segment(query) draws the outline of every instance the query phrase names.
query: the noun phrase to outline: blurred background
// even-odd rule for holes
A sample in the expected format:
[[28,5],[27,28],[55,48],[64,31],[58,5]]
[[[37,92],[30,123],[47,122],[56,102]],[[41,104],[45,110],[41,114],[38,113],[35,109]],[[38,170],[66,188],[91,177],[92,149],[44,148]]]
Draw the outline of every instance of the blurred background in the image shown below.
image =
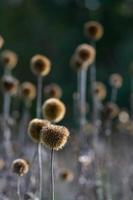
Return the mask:
[[31,81],[36,82],[36,77],[31,73],[29,65],[30,59],[34,54],[40,53],[49,57],[52,62],[52,72],[44,79],[44,85],[53,82],[60,84],[64,92],[63,99],[68,107],[68,114],[66,118],[70,122],[71,109],[69,107],[72,103],[72,94],[76,89],[76,74],[71,68],[69,62],[75,48],[81,43],[88,42],[83,33],[83,26],[86,21],[93,20],[101,22],[104,27],[104,36],[97,44],[97,80],[103,81],[108,86],[108,95],[107,100],[110,96],[110,89],[108,81],[110,73],[119,73],[123,76],[124,80],[123,86],[120,90],[118,97],[118,103],[120,107],[129,107],[130,102],[129,97],[130,91],[129,66],[133,59],[133,0],[75,0],[0,0],[0,34],[5,38],[5,44],[4,48],[10,49],[19,54],[19,62],[17,67],[14,71],[14,75],[21,81],[31,80]]

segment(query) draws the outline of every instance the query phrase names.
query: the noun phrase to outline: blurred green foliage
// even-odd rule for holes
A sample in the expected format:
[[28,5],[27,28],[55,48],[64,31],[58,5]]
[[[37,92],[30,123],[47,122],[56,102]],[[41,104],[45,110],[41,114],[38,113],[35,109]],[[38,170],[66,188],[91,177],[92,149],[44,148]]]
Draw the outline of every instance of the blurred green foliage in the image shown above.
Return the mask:
[[[107,84],[108,92],[108,100],[110,96],[110,88],[108,84],[108,80],[110,73],[116,72],[121,74],[124,79],[123,87],[119,92],[118,104],[122,107],[129,106],[130,82],[128,70],[129,70],[129,65],[133,59],[133,2],[129,0],[122,1],[118,0],[103,0],[99,1],[87,0],[54,0],[1,0],[0,7],[0,33],[5,39],[5,44],[4,48],[7,48],[13,50],[19,54],[19,62],[18,66],[14,71],[15,76],[21,81],[30,80],[35,82],[37,78],[32,75],[29,66],[30,57],[37,53],[41,53],[46,55],[52,60],[52,69],[51,73],[44,81],[45,84],[52,82],[56,82],[60,84],[64,92],[63,100],[67,103],[68,109],[72,103],[72,94],[76,89],[76,75],[69,66],[69,61],[74,50],[77,45],[84,42],[89,42],[83,35],[83,23],[90,20],[96,20],[102,23],[105,31],[104,36],[97,44],[97,79],[102,81]],[[68,113],[68,120],[70,120],[70,113]],[[96,4],[98,7],[94,8]],[[93,2],[97,3],[92,5]]]

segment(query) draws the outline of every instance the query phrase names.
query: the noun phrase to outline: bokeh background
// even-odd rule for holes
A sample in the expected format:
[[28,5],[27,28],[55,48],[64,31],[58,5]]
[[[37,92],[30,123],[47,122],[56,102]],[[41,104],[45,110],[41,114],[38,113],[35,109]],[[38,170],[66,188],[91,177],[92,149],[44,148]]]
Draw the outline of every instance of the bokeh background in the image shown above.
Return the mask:
[[50,58],[52,62],[52,72],[44,79],[44,84],[55,82],[61,85],[64,93],[63,96],[63,101],[68,105],[68,111],[66,119],[70,124],[72,99],[72,94],[76,89],[76,74],[71,68],[69,62],[76,46],[84,42],[88,42],[83,33],[83,26],[86,21],[92,20],[96,20],[102,23],[104,27],[104,36],[97,44],[97,79],[106,83],[108,90],[108,100],[110,97],[110,89],[108,79],[110,74],[116,72],[121,74],[124,79],[123,87],[120,89],[118,97],[118,103],[120,107],[129,107],[130,81],[129,65],[133,60],[133,0],[75,0],[0,0],[0,34],[5,38],[5,44],[4,48],[10,49],[19,54],[19,62],[14,71],[14,75],[22,82],[28,80],[36,82],[36,77],[31,73],[29,64],[30,59],[34,54],[39,53],[44,54]]

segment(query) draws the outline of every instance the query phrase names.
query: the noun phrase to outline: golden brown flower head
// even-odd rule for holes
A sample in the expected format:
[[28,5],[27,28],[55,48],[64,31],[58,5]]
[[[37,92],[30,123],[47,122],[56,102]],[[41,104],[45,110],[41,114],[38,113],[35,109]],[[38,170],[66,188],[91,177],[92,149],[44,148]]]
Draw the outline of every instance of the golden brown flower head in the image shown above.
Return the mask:
[[0,48],[2,48],[4,44],[4,40],[2,36],[0,34]]
[[31,63],[31,68],[33,73],[38,76],[46,76],[50,71],[51,67],[51,63],[49,59],[45,56],[43,55],[38,54],[36,55],[31,58],[31,62],[30,65]]
[[73,181],[74,177],[74,175],[71,171],[67,169],[63,169],[60,173],[59,175],[60,179],[64,181],[69,182]]
[[21,87],[21,91],[22,95],[24,98],[24,99],[32,101],[36,96],[36,87],[34,86],[35,85],[29,82],[25,82],[23,83],[22,83]]
[[106,95],[107,94],[105,85],[101,82],[96,82],[95,91],[96,96],[99,101],[100,99],[100,101],[105,99]]
[[68,129],[62,126],[56,125],[51,125],[43,127],[42,132],[41,130],[42,134],[42,143],[49,147],[50,148],[54,150],[59,150],[63,148],[67,141],[69,136],[69,132]]
[[80,59],[78,58],[80,57],[78,57],[74,54],[71,59],[70,62],[71,67],[76,71],[78,71],[82,69],[87,69],[88,68],[88,64],[85,62],[84,62]]
[[62,95],[62,90],[60,86],[54,83],[53,83],[51,84],[50,84],[44,87],[44,93],[47,98],[56,98],[60,99]]
[[116,73],[115,73],[111,75],[110,78],[110,85],[116,88],[120,88],[122,85],[123,80],[121,76],[122,75],[120,75]]
[[38,143],[42,141],[40,141],[41,137],[40,139],[41,135],[41,132],[42,128],[48,125],[50,125],[50,122],[47,120],[38,119],[34,119],[30,121],[28,128],[28,133],[30,137],[33,141]]
[[109,102],[105,105],[104,112],[104,114],[105,118],[111,118],[112,119],[118,116],[119,112],[119,108],[118,107],[115,103]]
[[5,50],[1,52],[0,59],[3,66],[8,69],[11,70],[16,66],[18,61],[18,57],[17,54],[12,51],[8,50]]
[[5,75],[2,79],[2,89],[6,92],[7,92],[11,95],[13,95],[17,93],[18,85],[18,80],[14,78],[11,76],[6,75],[6,77]]
[[17,159],[13,161],[12,166],[12,171],[18,175],[19,176],[23,176],[28,173],[29,169],[29,164],[26,160],[22,159]]
[[87,68],[94,62],[96,54],[96,52],[94,48],[95,47],[90,46],[92,45],[84,44],[82,44],[78,46],[75,51],[75,57],[76,55],[75,60],[77,56],[77,60],[81,61],[82,62],[82,66],[83,68]]
[[64,117],[66,110],[64,103],[58,99],[54,98],[49,98],[51,99],[46,100],[43,105],[42,110],[44,118],[45,118],[50,121],[53,122],[57,122],[61,121]]
[[102,38],[104,31],[103,26],[98,22],[94,21],[90,21],[86,23],[85,22],[84,29],[84,33],[87,38],[94,40],[98,40]]

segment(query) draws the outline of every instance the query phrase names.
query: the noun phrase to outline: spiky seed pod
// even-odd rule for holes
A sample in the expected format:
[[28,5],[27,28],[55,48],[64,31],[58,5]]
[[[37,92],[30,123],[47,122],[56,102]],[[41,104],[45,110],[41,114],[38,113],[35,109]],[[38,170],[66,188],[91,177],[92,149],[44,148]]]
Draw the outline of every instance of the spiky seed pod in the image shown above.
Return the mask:
[[73,181],[74,177],[74,175],[71,171],[67,169],[63,169],[60,173],[59,175],[60,179],[64,181],[69,182]]
[[2,48],[4,44],[4,40],[2,36],[0,34],[0,48]]
[[123,80],[123,79],[120,74],[115,73],[111,75],[109,81],[110,81],[110,85],[118,89],[119,88],[122,86]]
[[112,119],[118,116],[119,112],[120,111],[118,106],[114,103],[110,102],[109,102],[105,105],[104,112],[103,110],[105,119],[107,118],[111,118]]
[[42,134],[42,143],[49,147],[50,148],[57,151],[63,148],[67,141],[69,136],[69,132],[68,129],[62,126],[56,125],[48,125],[50,126],[43,127],[42,132],[41,130]]
[[60,99],[62,95],[62,90],[60,86],[54,83],[53,83],[51,84],[50,84],[44,87],[44,95],[48,98],[56,98]]
[[41,142],[40,138],[41,140],[40,136],[41,138],[41,132],[42,128],[48,125],[50,125],[50,122],[47,120],[38,119],[34,119],[30,121],[28,128],[28,133],[31,139],[35,142],[39,143]]
[[84,68],[86,69],[94,62],[96,54],[96,52],[94,48],[95,47],[90,46],[92,45],[84,44],[82,44],[78,46],[75,51],[75,57],[72,57],[76,60],[76,64],[78,60],[79,64],[80,62],[79,67],[80,65],[81,64],[82,67],[80,68]]
[[124,110],[120,111],[120,112],[118,117],[120,122],[124,124],[128,122],[129,122],[130,118],[128,112]]
[[21,91],[22,95],[25,100],[29,100],[32,101],[36,96],[36,89],[35,85],[29,82],[26,82],[22,83],[21,87]]
[[30,66],[31,64],[31,69],[34,74],[38,76],[46,76],[50,71],[51,67],[51,63],[49,59],[45,56],[43,55],[38,54],[34,56],[31,58]]
[[8,50],[3,50],[0,55],[0,59],[3,66],[8,69],[11,70],[16,66],[18,61],[18,57],[17,54],[12,51]]
[[101,82],[96,82],[95,89],[95,93],[98,100],[100,100],[100,101],[105,99],[106,95],[107,94],[105,85]]
[[17,93],[18,85],[18,80],[12,77],[12,76],[7,75],[3,77],[1,81],[2,85],[2,89],[6,92],[7,92],[11,95],[13,95]]
[[99,22],[93,21],[88,21],[90,22],[86,22],[84,26],[84,32],[85,36],[89,39],[96,40],[94,41],[101,39],[103,35],[104,31],[103,27]]
[[28,173],[29,169],[29,162],[28,164],[27,160],[21,159],[17,159],[13,161],[12,166],[12,171],[18,175],[19,176],[23,176]]
[[64,117],[66,110],[64,103],[58,99],[54,98],[49,98],[51,99],[46,100],[43,105],[42,108],[42,110],[44,118],[45,118],[50,121],[53,122],[57,122],[61,121]]

